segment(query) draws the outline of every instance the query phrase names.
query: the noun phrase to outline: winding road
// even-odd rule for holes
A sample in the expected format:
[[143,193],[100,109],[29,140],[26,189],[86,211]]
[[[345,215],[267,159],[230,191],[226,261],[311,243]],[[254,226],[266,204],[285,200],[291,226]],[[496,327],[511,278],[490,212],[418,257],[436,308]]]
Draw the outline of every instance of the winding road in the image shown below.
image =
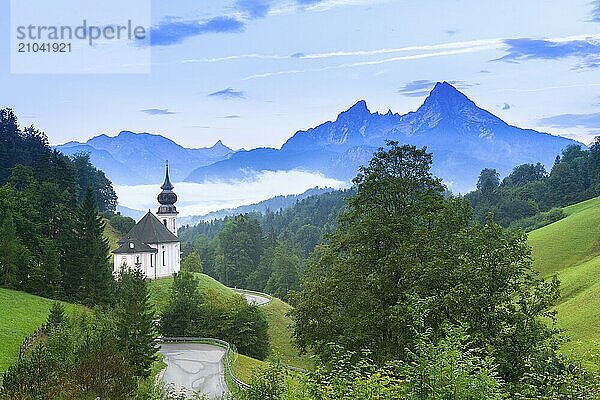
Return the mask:
[[162,343],[159,348],[164,357],[163,361],[167,364],[162,376],[162,380],[178,392],[184,390],[187,396],[191,396],[196,392],[206,393],[212,399],[218,399],[228,392],[225,376],[223,360],[226,349],[215,345],[195,343]]
[[[225,376],[224,358],[226,349],[217,345],[198,343],[162,343],[159,350],[163,355],[163,361],[168,365],[162,373],[161,378],[166,384],[177,392],[185,391],[187,397],[199,392],[207,394],[210,399],[219,399],[228,392]],[[271,299],[264,295],[233,289],[237,293],[245,297],[248,303],[260,306],[270,303]]]

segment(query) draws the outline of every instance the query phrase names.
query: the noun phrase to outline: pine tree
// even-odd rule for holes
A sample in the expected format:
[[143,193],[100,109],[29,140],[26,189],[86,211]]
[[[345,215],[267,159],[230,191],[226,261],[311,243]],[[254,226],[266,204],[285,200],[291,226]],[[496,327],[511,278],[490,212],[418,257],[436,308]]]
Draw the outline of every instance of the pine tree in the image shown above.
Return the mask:
[[114,280],[112,274],[112,270],[109,259],[109,247],[107,239],[103,235],[104,227],[104,223],[99,215],[94,194],[91,188],[87,188],[79,213],[80,235],[79,245],[81,250],[80,258],[78,263],[81,273],[81,284],[78,291],[79,295],[79,300],[88,305],[109,304],[112,300],[112,294],[114,287]]
[[50,330],[56,327],[66,320],[65,309],[62,303],[55,301],[52,305],[48,318],[47,322],[47,326]]
[[156,332],[154,321],[154,315],[149,299],[149,293],[145,277],[138,264],[134,269],[122,268],[119,278],[119,291],[118,295],[119,301],[117,307],[118,334],[120,342],[120,346],[124,351],[134,369],[136,376],[145,377],[149,376],[151,365],[156,359],[158,348],[155,342]]
[[0,225],[0,285],[8,287],[16,288],[21,285],[28,274],[28,261],[29,257],[27,249],[21,244],[17,234],[12,214],[9,209],[4,213],[4,217]]

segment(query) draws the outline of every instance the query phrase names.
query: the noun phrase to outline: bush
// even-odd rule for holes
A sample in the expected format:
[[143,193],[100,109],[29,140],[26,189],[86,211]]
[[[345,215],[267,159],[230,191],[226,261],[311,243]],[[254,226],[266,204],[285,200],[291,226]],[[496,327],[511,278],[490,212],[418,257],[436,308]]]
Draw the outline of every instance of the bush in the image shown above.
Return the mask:
[[539,213],[534,215],[530,217],[520,219],[511,223],[510,228],[518,228],[524,230],[525,232],[529,232],[542,227],[550,224],[562,219],[566,217],[566,215],[561,208],[554,208],[548,211]]

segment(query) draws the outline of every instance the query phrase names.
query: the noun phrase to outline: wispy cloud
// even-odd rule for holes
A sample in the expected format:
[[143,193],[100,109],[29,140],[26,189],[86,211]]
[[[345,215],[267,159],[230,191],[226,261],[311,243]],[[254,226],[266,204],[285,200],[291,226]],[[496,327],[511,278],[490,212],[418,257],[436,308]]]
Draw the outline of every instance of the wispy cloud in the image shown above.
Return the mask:
[[504,56],[497,59],[496,61],[516,62],[526,60],[534,59],[553,60],[569,58],[575,58],[579,60],[578,68],[594,68],[600,66],[600,40],[596,37],[591,37],[587,38],[574,40],[564,40],[532,39],[528,38],[510,39],[505,40],[507,47],[507,52]]
[[224,116],[221,118],[228,119],[238,119],[242,117],[239,115],[226,115],[228,116]]
[[591,4],[592,4],[593,7],[591,17],[592,15],[591,21],[598,22],[600,22],[600,0],[593,0]]
[[511,109],[511,108],[510,104],[509,104],[505,102],[503,105],[499,106],[498,107],[502,110],[507,110]]
[[447,29],[444,31],[447,35],[452,36],[456,35],[459,31],[458,29]]
[[[415,80],[407,83],[396,92],[402,95],[409,97],[422,97],[428,95],[435,85],[437,81],[425,80]],[[479,85],[475,83],[470,83],[463,81],[458,81],[447,81],[458,89],[463,89],[474,86]]]
[[598,129],[600,126],[600,112],[596,113],[586,114],[564,114],[543,118],[538,121],[540,125],[558,128],[569,128],[580,127],[592,129]]
[[[305,73],[312,72],[321,72],[325,71],[359,67],[379,65],[388,63],[429,58],[446,56],[470,53],[485,50],[481,47],[473,47],[467,48],[433,52],[387,58],[378,60],[366,61],[333,65],[324,67],[281,71],[270,72],[247,76],[241,80],[249,80],[274,76]],[[496,47],[488,45],[485,49],[492,49]]]
[[176,112],[171,111],[167,109],[150,108],[152,109],[148,109],[140,110],[140,111],[149,115],[167,115],[176,114]]
[[255,18],[263,18],[267,15],[273,4],[273,0],[236,0],[235,6],[237,10],[243,13],[246,17],[254,19]]
[[200,35],[212,33],[238,33],[243,31],[245,26],[243,22],[234,17],[220,16],[202,21],[185,21],[173,19],[166,19],[151,28],[151,45],[156,46],[162,46],[178,44],[188,38]]
[[232,88],[225,88],[227,89],[220,90],[209,94],[208,96],[211,97],[219,97],[227,99],[236,99],[244,98],[245,96],[244,92],[235,90]]

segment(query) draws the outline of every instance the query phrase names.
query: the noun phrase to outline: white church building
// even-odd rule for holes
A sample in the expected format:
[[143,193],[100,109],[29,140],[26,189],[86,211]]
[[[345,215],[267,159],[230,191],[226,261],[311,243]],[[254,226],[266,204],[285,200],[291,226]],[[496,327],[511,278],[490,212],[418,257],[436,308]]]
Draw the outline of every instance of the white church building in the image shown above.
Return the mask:
[[173,192],[174,187],[170,181],[167,162],[165,179],[157,199],[160,204],[156,215],[150,211],[130,230],[128,234],[119,241],[119,246],[114,252],[114,260],[113,273],[117,274],[125,263],[130,268],[138,267],[151,279],[170,276],[180,270],[180,241],[177,235],[177,211],[175,205],[178,196]]

